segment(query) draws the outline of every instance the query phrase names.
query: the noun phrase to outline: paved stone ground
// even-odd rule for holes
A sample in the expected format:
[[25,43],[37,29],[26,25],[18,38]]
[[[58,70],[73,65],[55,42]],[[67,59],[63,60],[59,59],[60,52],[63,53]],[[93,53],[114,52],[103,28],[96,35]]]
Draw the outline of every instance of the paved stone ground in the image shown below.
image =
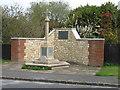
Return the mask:
[[55,68],[52,70],[45,71],[31,70],[21,69],[21,68],[23,64],[24,63],[12,62],[8,62],[10,63],[6,63],[2,64],[2,70],[13,70],[20,71],[35,72],[47,73],[62,74],[71,74],[86,75],[96,75],[94,74],[100,70],[100,67],[96,67],[81,65],[70,65],[69,67]]

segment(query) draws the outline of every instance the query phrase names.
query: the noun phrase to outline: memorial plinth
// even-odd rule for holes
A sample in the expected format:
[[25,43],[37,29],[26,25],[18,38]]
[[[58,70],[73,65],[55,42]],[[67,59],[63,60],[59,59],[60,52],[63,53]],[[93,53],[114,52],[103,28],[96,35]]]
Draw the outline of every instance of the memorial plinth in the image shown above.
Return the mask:
[[33,65],[38,66],[49,66],[53,67],[60,66],[66,66],[70,65],[70,64],[64,61],[59,61],[59,60],[54,58],[54,45],[49,44],[49,39],[48,41],[49,35],[49,21],[50,21],[48,17],[49,13],[50,13],[48,9],[47,9],[45,13],[46,14],[45,23],[45,42],[44,42],[42,46],[41,44],[41,54],[40,59],[36,60],[31,63],[25,63],[26,65],[35,66]]

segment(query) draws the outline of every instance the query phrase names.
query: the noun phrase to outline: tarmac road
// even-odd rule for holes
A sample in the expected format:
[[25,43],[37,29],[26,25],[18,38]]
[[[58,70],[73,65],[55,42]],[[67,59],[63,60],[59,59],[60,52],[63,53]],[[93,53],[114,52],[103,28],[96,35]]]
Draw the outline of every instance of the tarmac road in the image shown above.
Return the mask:
[[[93,88],[100,87],[98,88],[105,87],[114,87],[118,88],[119,85],[120,87],[120,84],[118,84],[118,78],[113,76],[105,77],[101,77],[88,74],[87,73],[81,74],[82,73],[81,69],[82,68],[82,70],[86,70],[84,69],[87,68],[89,67],[85,67],[83,68],[82,65],[81,68],[77,66],[73,67],[71,64],[71,68],[77,68],[76,69],[76,73],[72,73],[71,69],[69,70],[69,68],[61,69],[52,70],[44,71],[29,70],[25,70],[21,69],[20,64],[17,64],[12,62],[8,64],[7,63],[2,65],[2,73],[0,72],[1,73],[0,76],[2,79],[12,79],[12,81],[9,81],[3,80],[3,87],[8,88],[26,88],[58,88]],[[22,82],[21,80],[26,80],[27,82]],[[59,72],[65,72],[63,73],[59,73]],[[46,82],[47,83],[42,83],[42,82]],[[93,70],[92,66],[91,69],[92,70]],[[31,81],[32,82],[29,82],[27,81]],[[60,71],[58,72],[55,71]],[[89,71],[88,69],[87,71]],[[69,73],[67,72],[69,71]],[[78,73],[79,71],[80,73]],[[33,82],[34,80],[34,84]],[[36,83],[37,82],[39,83]],[[5,83],[7,84],[4,84]],[[61,83],[63,84],[60,84]]]
[[85,85],[75,85],[67,84],[53,83],[39,82],[28,81],[14,80],[0,79],[2,82],[2,88],[112,88],[110,87],[97,86]]

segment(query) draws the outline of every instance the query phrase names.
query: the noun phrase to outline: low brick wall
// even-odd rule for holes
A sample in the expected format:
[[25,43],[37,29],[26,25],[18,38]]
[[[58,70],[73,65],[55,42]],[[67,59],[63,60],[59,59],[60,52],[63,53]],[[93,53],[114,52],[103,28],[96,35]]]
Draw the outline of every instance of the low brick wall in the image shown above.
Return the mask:
[[11,60],[14,61],[24,61],[24,55],[25,57],[24,48],[25,50],[24,44],[26,41],[27,40],[21,39],[15,39],[11,41]]
[[89,46],[89,57],[88,55],[89,59],[89,65],[92,66],[102,66],[104,62],[104,40],[96,40],[98,41],[94,40],[90,40],[89,42],[88,40]]

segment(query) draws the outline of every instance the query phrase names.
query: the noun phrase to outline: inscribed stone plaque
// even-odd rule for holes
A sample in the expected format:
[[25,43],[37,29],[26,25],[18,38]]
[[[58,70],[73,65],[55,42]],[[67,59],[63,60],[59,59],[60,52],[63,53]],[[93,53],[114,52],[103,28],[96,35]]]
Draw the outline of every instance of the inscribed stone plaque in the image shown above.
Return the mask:
[[53,54],[53,49],[52,48],[48,48],[48,56],[52,56]]
[[47,56],[47,48],[42,48],[42,56]]
[[58,35],[58,39],[68,39],[68,31],[59,31]]

